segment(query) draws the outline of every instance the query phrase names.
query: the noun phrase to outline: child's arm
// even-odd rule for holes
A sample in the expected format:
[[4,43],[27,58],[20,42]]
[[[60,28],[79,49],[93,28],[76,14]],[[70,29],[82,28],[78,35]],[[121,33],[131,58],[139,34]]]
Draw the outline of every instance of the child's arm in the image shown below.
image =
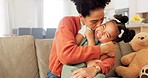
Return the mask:
[[85,36],[85,32],[87,29],[88,28],[84,25],[85,26],[82,26],[80,30],[79,30],[77,35],[76,36],[75,41],[77,45],[80,45],[81,42]]
[[104,54],[100,56],[100,60],[103,60],[108,58],[111,57],[106,54]]
[[95,45],[95,41],[93,31],[89,29],[88,28],[85,32],[86,37],[88,41],[88,45],[94,46]]
[[81,34],[79,32],[76,36],[76,44],[79,45],[83,39],[85,37]]
[[77,45],[79,45],[85,36],[85,32],[87,28],[86,26],[82,26],[80,30],[79,30],[77,35],[76,36],[75,41]]
[[108,54],[106,55],[113,57],[111,56],[115,56],[116,49],[116,45],[111,41],[108,42],[102,45],[100,45],[100,52],[101,54],[99,55]]
[[95,44],[93,31],[88,27],[87,26],[83,26],[79,31],[77,35],[76,36],[76,44],[79,45],[85,36],[87,38],[88,44],[89,45],[90,45],[94,46]]

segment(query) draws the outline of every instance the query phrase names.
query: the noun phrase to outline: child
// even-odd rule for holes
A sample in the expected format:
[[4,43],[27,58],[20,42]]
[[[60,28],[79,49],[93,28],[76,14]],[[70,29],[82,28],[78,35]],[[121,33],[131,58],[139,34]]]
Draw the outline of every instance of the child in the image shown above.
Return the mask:
[[[95,37],[94,37],[93,32],[89,27],[81,24],[83,26],[78,34],[77,33],[76,40],[76,44],[79,45],[84,46],[84,41],[83,39],[85,39],[87,43],[88,44],[85,44],[86,45],[93,45],[91,46],[95,45],[95,39],[93,39],[96,37],[101,43],[105,43],[111,41],[120,42],[118,41],[124,40],[125,42],[129,42],[132,38],[133,37],[135,32],[133,30],[129,30],[125,27],[125,23],[128,21],[128,17],[126,16],[119,15],[115,15],[113,16],[117,19],[115,20],[111,20],[97,27],[95,31]],[[110,56],[107,56],[110,55],[110,54],[106,55],[102,55],[100,58],[100,60],[102,60]],[[128,39],[128,36],[126,35],[122,35],[124,34],[127,33],[129,33],[129,37],[132,37]],[[86,35],[86,40],[85,38]],[[123,37],[126,36],[125,38]],[[83,33],[82,31],[83,29]]]
[[[87,45],[92,46],[96,45],[95,37],[94,34],[93,30],[92,30],[88,27],[87,26],[83,26],[82,30],[83,28],[83,30],[86,29],[85,32],[85,34],[83,35],[80,33],[79,32],[76,36],[76,44],[82,46],[86,46]],[[115,39],[118,34],[119,33],[115,33],[119,31],[116,30],[118,30],[116,25],[114,25],[113,21],[110,21],[100,26],[96,29],[96,32],[100,33],[99,32],[98,30],[102,29],[100,30],[102,30],[106,27],[108,31],[108,28],[110,32],[113,33],[114,36],[111,37],[107,36],[108,34],[107,32],[106,34],[106,38],[102,40],[103,43],[107,43],[109,41],[113,41],[111,40]],[[106,58],[101,56],[100,59],[101,60],[105,59]],[[96,38],[98,38],[97,33],[96,34]],[[98,44],[101,46],[105,46],[106,45],[102,45]],[[110,51],[109,53],[111,53]],[[104,57],[104,54],[103,55]]]

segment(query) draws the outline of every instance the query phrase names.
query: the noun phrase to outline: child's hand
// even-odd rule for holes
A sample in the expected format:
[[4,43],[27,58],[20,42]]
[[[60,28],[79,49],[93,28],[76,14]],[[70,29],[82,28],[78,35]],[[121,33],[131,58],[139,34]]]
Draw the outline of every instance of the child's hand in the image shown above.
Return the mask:
[[94,40],[94,35],[92,30],[88,30],[88,28],[85,32],[85,37],[86,35],[87,40]]
[[101,55],[104,54],[106,54],[111,57],[115,56],[116,50],[116,45],[111,41],[106,43],[105,43],[101,45],[100,44]]
[[106,54],[104,54],[100,56],[100,60],[103,60],[108,58],[110,57]]
[[96,60],[92,60],[85,62],[87,66],[87,67],[91,67],[95,65],[97,64],[95,63],[101,62],[101,60],[95,59]]

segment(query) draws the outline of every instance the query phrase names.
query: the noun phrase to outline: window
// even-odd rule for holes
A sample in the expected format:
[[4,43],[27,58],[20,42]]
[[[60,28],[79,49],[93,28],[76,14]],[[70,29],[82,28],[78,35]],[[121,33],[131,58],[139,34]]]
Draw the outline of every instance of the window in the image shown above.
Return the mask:
[[63,0],[44,0],[43,5],[43,24],[45,29],[48,28],[57,28],[60,21],[63,17],[64,15],[63,8],[64,10],[63,4]]

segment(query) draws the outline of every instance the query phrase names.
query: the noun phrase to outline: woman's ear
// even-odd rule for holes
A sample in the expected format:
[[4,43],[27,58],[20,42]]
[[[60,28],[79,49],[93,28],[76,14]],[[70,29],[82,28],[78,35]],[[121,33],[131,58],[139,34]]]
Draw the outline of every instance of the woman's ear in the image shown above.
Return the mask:
[[80,14],[79,16],[81,21],[82,21],[83,25],[85,25],[85,18]]
[[84,18],[83,17],[80,13],[79,16],[80,18]]
[[85,19],[81,14],[79,16],[81,21],[83,21],[84,23]]

